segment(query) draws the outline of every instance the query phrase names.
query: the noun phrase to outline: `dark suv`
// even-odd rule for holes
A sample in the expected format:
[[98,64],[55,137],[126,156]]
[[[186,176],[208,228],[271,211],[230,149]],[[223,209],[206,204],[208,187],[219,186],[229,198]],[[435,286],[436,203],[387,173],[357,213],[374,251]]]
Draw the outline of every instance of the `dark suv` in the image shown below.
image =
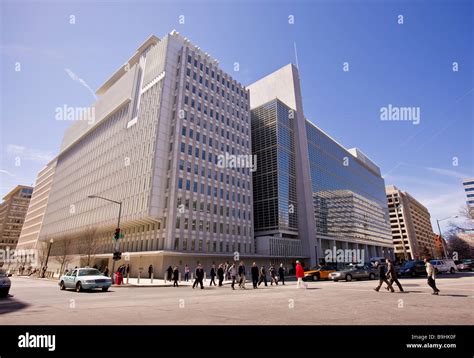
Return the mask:
[[408,261],[397,269],[397,275],[401,277],[402,276],[406,276],[415,277],[419,276],[426,275],[426,270],[424,262],[420,260],[415,260],[417,261]]

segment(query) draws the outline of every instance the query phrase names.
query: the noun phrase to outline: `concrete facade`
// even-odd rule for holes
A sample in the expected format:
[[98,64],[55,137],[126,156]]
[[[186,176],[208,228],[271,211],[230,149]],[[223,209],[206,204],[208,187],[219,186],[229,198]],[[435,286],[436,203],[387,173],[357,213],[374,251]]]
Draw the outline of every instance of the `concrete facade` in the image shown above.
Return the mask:
[[[161,267],[158,258],[174,252],[185,253],[193,257],[192,262],[208,256],[231,256],[235,252],[245,255],[255,254],[251,209],[252,205],[252,189],[250,168],[219,162],[220,156],[250,156],[250,120],[248,91],[220,68],[218,62],[174,31],[161,39],[152,36],[143,43],[132,57],[97,90],[98,101],[66,131],[58,158],[47,206],[39,235],[41,240],[54,239],[51,255],[77,255],[82,233],[90,229],[97,230],[94,257],[110,268],[114,243],[112,239],[118,216],[118,205],[88,196],[95,195],[123,202],[120,228],[124,235],[119,247],[124,256],[133,259],[155,253],[157,269]],[[59,243],[73,241],[67,249]]]
[[49,163],[38,173],[29,205],[28,209],[18,242],[17,249],[36,249],[43,220],[47,205],[56,165],[56,159],[54,159]]

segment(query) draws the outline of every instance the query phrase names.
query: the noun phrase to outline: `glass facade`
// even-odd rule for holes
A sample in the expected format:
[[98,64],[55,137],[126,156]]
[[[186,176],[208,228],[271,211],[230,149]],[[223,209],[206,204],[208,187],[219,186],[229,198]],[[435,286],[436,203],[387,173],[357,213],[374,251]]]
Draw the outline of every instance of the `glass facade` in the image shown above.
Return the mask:
[[317,238],[321,239],[354,242],[369,245],[391,244],[391,237],[386,200],[384,182],[377,167],[373,163],[365,164],[311,123],[307,121],[306,128],[308,143],[309,161],[312,185],[313,201],[315,211],[316,229]]
[[254,209],[254,224],[255,232],[262,231],[294,231],[296,236],[298,228],[296,200],[295,140],[294,127],[294,111],[276,99],[252,110],[251,116],[252,142],[252,152],[257,158],[257,171],[253,173]]

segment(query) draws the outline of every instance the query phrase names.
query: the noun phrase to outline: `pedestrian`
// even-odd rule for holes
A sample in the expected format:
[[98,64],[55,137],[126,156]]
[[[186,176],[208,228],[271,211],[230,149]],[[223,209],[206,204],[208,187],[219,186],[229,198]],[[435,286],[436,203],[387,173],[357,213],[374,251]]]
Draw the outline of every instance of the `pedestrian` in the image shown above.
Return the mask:
[[282,283],[282,285],[286,285],[285,284],[284,278],[285,270],[283,266],[283,263],[281,263],[279,268],[278,271],[279,279]]
[[129,276],[130,270],[130,266],[131,265],[127,264],[125,272],[127,277]]
[[245,289],[246,278],[245,275],[246,274],[244,262],[242,261],[241,261],[238,268],[239,282],[239,288],[241,288]]
[[210,271],[210,275],[211,279],[210,284],[211,287],[213,283],[215,287],[216,285],[215,278],[217,274],[215,269],[215,265],[213,264]]
[[173,272],[173,287],[178,287],[179,271],[178,267],[176,266],[175,265]]
[[154,265],[150,264],[148,269],[149,279],[151,279],[151,276],[153,272],[153,266]]
[[171,281],[172,280],[172,276],[173,270],[172,266],[170,265],[167,270],[167,281]]
[[[393,263],[392,260],[388,259],[387,262],[387,273],[389,281],[393,288],[393,285],[394,281],[397,285],[400,291],[400,292],[404,292],[404,291],[399,281],[398,280],[396,271]],[[389,290],[387,286],[386,288],[388,290]]]
[[383,265],[378,261],[375,262],[375,267],[378,269],[379,273],[379,285],[375,288],[374,289],[377,293],[384,282],[385,282],[388,288],[392,293],[395,292],[392,286],[389,281],[388,281],[386,276],[385,271],[384,265]]
[[266,271],[263,265],[262,265],[260,269],[259,276],[258,287],[263,281],[265,285],[265,286],[269,286],[267,284]]
[[226,276],[226,280],[230,280],[231,277],[230,266],[228,261],[227,260],[224,266],[224,271]]
[[224,275],[224,271],[223,264],[220,264],[218,268],[217,273],[219,283],[219,287],[222,287],[223,285]]
[[236,281],[237,275],[237,270],[235,266],[235,263],[234,263],[229,267],[228,272],[232,280],[231,286],[234,291],[235,289],[235,287],[234,286]]
[[252,281],[254,289],[256,289],[258,286],[259,271],[258,267],[254,261],[251,268],[251,271]]
[[188,265],[185,265],[184,276],[184,281],[187,282],[189,281],[190,269]]
[[277,286],[278,285],[278,281],[276,275],[276,270],[274,266],[274,265],[271,264],[269,268],[269,270],[271,278],[271,284],[272,286],[274,282]]
[[109,270],[107,266],[106,266],[103,273],[105,275],[103,276],[108,276],[109,274]]
[[201,289],[204,289],[203,282],[204,275],[204,271],[200,263],[198,265],[195,271],[195,280],[192,287],[194,289],[199,283],[201,287]]
[[309,286],[304,282],[303,283],[304,271],[303,267],[300,262],[300,261],[297,260],[296,263],[296,272],[297,284],[297,288],[301,288],[301,284],[302,285],[306,288]]
[[427,274],[427,282],[429,286],[433,289],[433,291],[432,295],[438,295],[440,291],[436,286],[435,280],[436,278],[435,268],[433,266],[430,262],[429,259],[425,258],[424,261]]

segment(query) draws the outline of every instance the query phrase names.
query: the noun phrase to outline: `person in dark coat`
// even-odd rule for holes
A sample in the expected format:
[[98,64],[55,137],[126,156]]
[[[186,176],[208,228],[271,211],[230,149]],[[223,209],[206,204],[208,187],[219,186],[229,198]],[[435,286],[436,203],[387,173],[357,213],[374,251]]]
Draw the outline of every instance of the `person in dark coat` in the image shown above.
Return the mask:
[[170,265],[167,270],[167,281],[171,281],[172,279],[173,269],[171,265]]
[[224,269],[222,264],[220,264],[218,268],[217,273],[219,283],[219,287],[223,286],[224,274]]
[[285,284],[284,278],[285,270],[283,266],[283,263],[281,263],[279,268],[278,271],[279,279],[282,283],[282,285],[286,285]]
[[153,272],[153,266],[154,265],[150,264],[148,270],[149,277],[151,280],[151,276]]
[[173,272],[173,287],[178,287],[179,274],[179,270],[177,266],[175,266]]
[[375,266],[379,271],[379,285],[375,288],[374,289],[377,293],[384,282],[385,282],[388,287],[392,293],[395,292],[392,286],[389,281],[388,281],[385,273],[385,269],[383,265],[382,265],[377,261],[375,262]]
[[200,263],[198,265],[195,271],[195,280],[192,287],[194,289],[199,283],[201,287],[201,289],[204,289],[203,281],[204,275],[204,271]]
[[255,262],[254,262],[251,268],[251,271],[252,281],[254,289],[255,289],[258,287],[259,271],[258,267]]
[[245,266],[243,261],[241,261],[238,268],[239,280],[239,288],[241,288],[245,289],[246,277],[245,278],[246,272]]
[[[400,291],[400,292],[404,292],[403,288],[398,280],[396,271],[392,261],[390,259],[386,262],[388,262],[387,270],[387,274],[389,281],[393,288],[393,286],[394,281],[397,285]],[[388,286],[387,289],[388,291]]]
[[274,282],[277,286],[278,285],[278,281],[276,275],[277,273],[275,267],[272,265],[270,265],[269,269],[271,280],[271,284],[272,286]]
[[267,285],[266,271],[265,269],[263,265],[262,265],[260,269],[258,285],[259,286],[263,281],[266,287]]
[[215,265],[212,265],[210,273],[211,281],[210,280],[210,285],[211,287],[213,283],[215,287],[216,285],[215,279],[216,275]]

